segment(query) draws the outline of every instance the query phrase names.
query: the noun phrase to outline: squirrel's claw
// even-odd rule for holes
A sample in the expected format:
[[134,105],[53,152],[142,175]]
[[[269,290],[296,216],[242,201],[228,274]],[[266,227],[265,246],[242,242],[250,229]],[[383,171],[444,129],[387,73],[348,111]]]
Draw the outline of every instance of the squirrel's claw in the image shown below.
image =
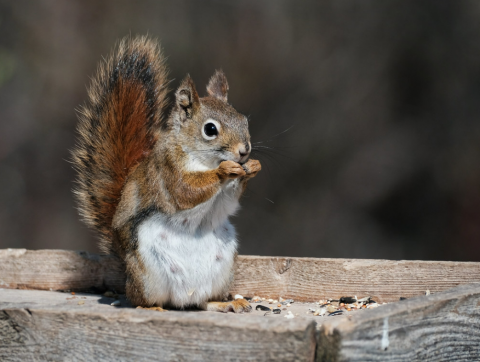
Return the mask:
[[255,177],[257,173],[261,170],[261,165],[259,161],[258,160],[250,159],[243,165],[243,169],[244,169],[246,174],[245,177],[250,178]]

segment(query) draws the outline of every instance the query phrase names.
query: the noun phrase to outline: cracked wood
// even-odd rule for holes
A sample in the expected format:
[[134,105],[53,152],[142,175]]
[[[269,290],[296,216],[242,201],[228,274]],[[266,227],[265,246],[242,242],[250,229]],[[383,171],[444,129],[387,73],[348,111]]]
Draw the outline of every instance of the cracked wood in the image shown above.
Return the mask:
[[292,320],[287,323],[282,319],[265,318],[251,315],[237,315],[229,313],[172,311],[164,313],[139,309],[110,307],[99,295],[76,295],[74,301],[70,294],[56,292],[23,290],[4,290],[0,294],[0,361],[36,361],[242,361],[260,361],[264,360],[285,361],[314,361],[316,341],[315,324],[312,320]]

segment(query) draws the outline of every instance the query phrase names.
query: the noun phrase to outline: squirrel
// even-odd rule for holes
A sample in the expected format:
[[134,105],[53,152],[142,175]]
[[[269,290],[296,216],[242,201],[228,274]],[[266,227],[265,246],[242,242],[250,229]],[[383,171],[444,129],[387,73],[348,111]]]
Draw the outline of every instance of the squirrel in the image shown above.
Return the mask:
[[77,147],[72,151],[72,161],[78,174],[74,193],[77,199],[79,212],[85,223],[99,233],[101,250],[123,259],[126,276],[125,294],[133,306],[161,311],[165,308],[198,308],[203,310],[240,313],[250,311],[251,307],[245,299],[226,301],[233,278],[234,263],[237,255],[236,231],[228,219],[239,208],[239,198],[245,190],[248,181],[262,169],[259,160],[249,159],[251,145],[247,118],[235,110],[227,101],[229,86],[223,71],[216,70],[206,88],[208,96],[200,98],[189,74],[182,80],[170,105],[167,99],[167,71],[163,54],[157,41],[144,36],[121,40],[107,59],[101,62],[88,90],[89,101],[79,111]]

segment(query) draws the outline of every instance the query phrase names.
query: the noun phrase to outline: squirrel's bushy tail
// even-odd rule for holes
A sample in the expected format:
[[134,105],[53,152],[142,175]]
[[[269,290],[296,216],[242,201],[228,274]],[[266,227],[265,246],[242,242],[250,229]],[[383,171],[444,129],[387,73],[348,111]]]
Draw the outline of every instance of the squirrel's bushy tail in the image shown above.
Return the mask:
[[79,211],[86,224],[99,232],[101,240],[100,246],[105,251],[111,251],[112,234],[112,220],[121,195],[121,191],[128,174],[153,148],[166,106],[167,82],[167,73],[163,56],[157,42],[146,37],[128,38],[122,40],[107,59],[101,62],[88,91],[89,102],[81,108],[79,116],[77,145],[72,153],[74,166],[78,172],[77,186],[74,192],[78,201]]

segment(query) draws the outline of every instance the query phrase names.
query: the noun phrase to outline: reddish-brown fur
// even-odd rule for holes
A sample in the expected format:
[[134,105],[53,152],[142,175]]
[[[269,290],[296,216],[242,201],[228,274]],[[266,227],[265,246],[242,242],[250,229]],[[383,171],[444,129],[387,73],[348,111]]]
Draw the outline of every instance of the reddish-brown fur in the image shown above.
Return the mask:
[[140,161],[150,154],[157,139],[156,131],[159,127],[164,113],[166,92],[167,73],[159,47],[155,42],[145,37],[141,37],[133,40],[125,39],[120,42],[110,58],[101,63],[89,89],[89,103],[81,108],[78,127],[79,139],[77,147],[73,152],[73,162],[79,175],[75,192],[78,200],[80,214],[88,225],[98,230],[101,237],[101,247],[106,251],[110,251],[113,236],[111,224],[127,176]]
[[[89,90],[89,103],[82,108],[78,129],[79,135],[77,148],[73,151],[73,161],[79,175],[75,192],[81,214],[87,224],[99,231],[101,238],[101,247],[106,251],[115,253],[124,261],[127,278],[126,293],[133,305],[148,307],[153,306],[145,294],[143,278],[146,273],[145,265],[138,251],[137,228],[140,223],[153,213],[173,214],[182,210],[190,209],[208,200],[221,189],[226,180],[236,178],[240,180],[241,190],[245,189],[248,180],[256,175],[261,168],[257,160],[247,160],[250,147],[247,119],[227,103],[228,84],[225,75],[220,71],[215,72],[207,87],[208,97],[199,98],[193,82],[189,76],[185,78],[176,92],[173,107],[167,120],[161,118],[166,112],[166,69],[158,45],[145,37],[133,39],[125,39],[119,43],[112,56],[101,64]],[[222,123],[223,131],[216,143],[208,143],[210,148],[218,147],[228,150],[241,164],[231,160],[220,160],[218,167],[204,171],[190,171],[186,165],[189,158],[187,149],[195,149],[199,144],[205,146],[197,137],[204,121],[213,117]],[[235,301],[228,303],[209,303],[209,308],[221,311],[243,311],[249,308],[247,301]]]

